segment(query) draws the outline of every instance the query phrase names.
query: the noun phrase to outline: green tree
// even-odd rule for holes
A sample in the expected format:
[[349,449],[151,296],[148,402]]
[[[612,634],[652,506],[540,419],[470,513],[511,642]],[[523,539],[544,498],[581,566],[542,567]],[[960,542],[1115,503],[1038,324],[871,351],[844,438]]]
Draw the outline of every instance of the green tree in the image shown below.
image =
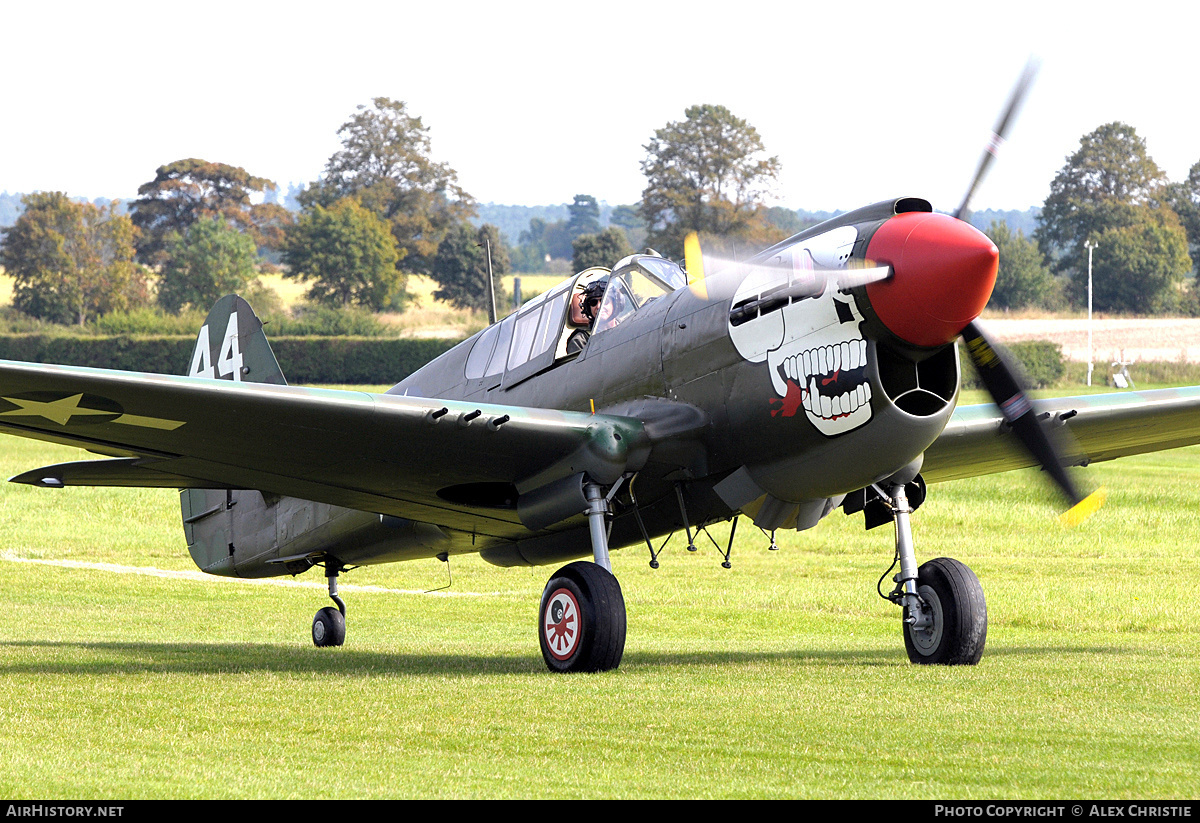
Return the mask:
[[[1068,294],[1077,305],[1087,299],[1087,252],[1084,245],[1088,240],[1098,243],[1093,270],[1094,305],[1108,311],[1176,311],[1181,299],[1182,278],[1191,267],[1187,234],[1171,204],[1179,201],[1180,187],[1170,185],[1166,177],[1146,151],[1145,142],[1126,124],[1114,122],[1102,126],[1082,138],[1080,149],[1071,155],[1052,183],[1035,236],[1056,271],[1069,275]],[[1186,260],[1188,265],[1181,274],[1179,266]]]
[[71,201],[64,193],[33,193],[22,198],[25,210],[13,226],[3,231],[3,242],[0,246],[0,264],[14,280],[13,304],[19,311],[57,323],[85,324],[89,318],[118,310],[126,310],[147,302],[146,272],[134,262],[134,226],[128,217],[116,214],[113,206],[103,207]]
[[1044,204],[1035,236],[1043,252],[1059,272],[1078,271],[1079,259],[1087,259],[1082,246],[1086,240],[1114,227],[1127,225],[1138,207],[1156,207],[1165,192],[1166,176],[1146,152],[1145,143],[1131,126],[1113,121],[1082,137],[1080,148],[1069,157],[1052,182],[1050,193]]
[[520,234],[519,241],[523,259],[544,259],[546,255],[556,259],[568,259],[572,256],[571,241],[567,221],[557,221],[550,223],[541,218],[530,218],[529,228]]
[[339,129],[343,148],[330,157],[323,178],[308,188],[299,198],[306,207],[321,205],[327,207],[349,195],[390,224],[405,270],[426,274],[447,230],[475,215],[475,201],[458,185],[455,171],[447,164],[432,161],[429,129],[422,124],[421,118],[410,115],[404,102],[377,96],[370,107],[360,105],[356,114]]
[[[1192,268],[1192,261],[1188,254],[1187,236],[1175,213],[1168,208],[1144,209],[1126,224],[1112,227],[1096,235],[1097,246],[1093,256],[1093,306],[1097,311],[1130,312],[1140,314],[1176,313],[1182,305],[1186,279]],[[1086,256],[1071,285],[1076,302],[1086,302],[1087,270]]]
[[396,294],[403,291],[403,279],[396,266],[401,256],[387,222],[352,198],[344,198],[325,208],[316,204],[305,212],[287,232],[283,256],[288,269],[286,276],[310,282],[308,298],[325,305],[346,307],[356,305],[379,311],[389,305]]
[[568,206],[569,216],[567,223],[567,232],[572,241],[579,236],[598,233],[601,229],[599,204],[594,196],[585,194],[576,194],[572,204]]
[[988,305],[997,308],[1009,309],[1031,307],[1050,307],[1057,301],[1058,287],[1037,245],[1020,230],[1014,234],[1006,222],[993,220],[986,233],[999,249],[999,267],[996,284]]
[[194,222],[203,218],[220,217],[250,235],[255,244],[266,249],[277,249],[282,241],[284,228],[291,222],[290,212],[276,203],[251,204],[251,194],[277,189],[271,180],[252,176],[243,168],[192,158],[176,161],[158,168],[154,179],[138,187],[139,199],[131,204],[133,224],[139,228],[138,256],[144,263],[162,264],[167,237],[172,233],[183,236]]
[[647,227],[636,205],[620,205],[613,209],[610,218],[611,225],[617,226],[623,230],[631,247],[638,248],[645,246]]
[[183,234],[172,232],[165,238],[162,255],[163,262],[158,290],[158,302],[167,311],[175,313],[187,307],[206,311],[223,295],[245,291],[255,277],[256,246],[252,239],[218,216],[201,217],[190,225]]
[[578,237],[572,242],[573,254],[572,261],[574,271],[579,272],[594,266],[612,268],[617,261],[633,252],[625,234],[619,227],[611,226],[602,232]]
[[1191,167],[1185,181],[1170,185],[1169,203],[1179,217],[1187,234],[1189,246],[1189,254],[1193,260],[1198,277],[1200,277],[1200,161]]
[[477,229],[468,223],[462,223],[449,230],[439,247],[432,266],[432,276],[439,285],[433,296],[458,308],[486,311],[490,308],[487,289],[488,275],[487,249],[485,241],[491,242],[493,284],[496,306],[504,305],[504,298],[500,285],[500,277],[508,272],[508,259],[497,228],[489,224]]
[[671,256],[681,256],[684,237],[692,231],[753,242],[782,238],[783,234],[766,221],[761,200],[779,173],[778,157],[767,157],[756,129],[721,105],[696,105],[685,110],[685,120],[669,123],[657,132],[645,149],[648,157],[640,164],[648,182],[639,209],[649,229],[648,242]]

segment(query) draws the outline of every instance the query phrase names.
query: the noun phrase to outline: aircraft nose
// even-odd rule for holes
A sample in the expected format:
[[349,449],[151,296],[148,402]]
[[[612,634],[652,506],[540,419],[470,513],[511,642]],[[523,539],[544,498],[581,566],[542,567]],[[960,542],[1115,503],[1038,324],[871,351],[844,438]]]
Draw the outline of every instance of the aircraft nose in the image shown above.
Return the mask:
[[916,346],[937,347],[953,341],[969,323],[979,315],[991,295],[998,269],[998,251],[994,243],[971,225],[948,215],[922,212],[901,214],[888,219],[874,234],[868,245],[866,257],[874,262],[891,264],[894,276],[865,286],[870,304],[881,322],[898,337]]

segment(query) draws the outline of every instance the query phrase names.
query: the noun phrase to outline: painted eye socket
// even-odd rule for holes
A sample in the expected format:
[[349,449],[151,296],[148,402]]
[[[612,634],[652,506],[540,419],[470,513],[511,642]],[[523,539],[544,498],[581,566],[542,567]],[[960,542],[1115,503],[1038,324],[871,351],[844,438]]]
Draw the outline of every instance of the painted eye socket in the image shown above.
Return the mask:
[[848,295],[843,296],[840,292],[834,295],[834,302],[838,320],[841,324],[859,322],[860,318],[856,317],[850,301],[854,298]]

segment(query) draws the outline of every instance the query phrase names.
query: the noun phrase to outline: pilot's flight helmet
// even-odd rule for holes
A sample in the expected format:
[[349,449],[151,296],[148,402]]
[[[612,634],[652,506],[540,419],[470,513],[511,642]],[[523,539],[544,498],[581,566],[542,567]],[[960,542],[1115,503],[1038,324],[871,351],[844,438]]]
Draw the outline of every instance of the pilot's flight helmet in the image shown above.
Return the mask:
[[596,312],[602,300],[608,284],[609,277],[601,277],[589,283],[582,293],[581,306],[582,313],[590,320],[594,320]]

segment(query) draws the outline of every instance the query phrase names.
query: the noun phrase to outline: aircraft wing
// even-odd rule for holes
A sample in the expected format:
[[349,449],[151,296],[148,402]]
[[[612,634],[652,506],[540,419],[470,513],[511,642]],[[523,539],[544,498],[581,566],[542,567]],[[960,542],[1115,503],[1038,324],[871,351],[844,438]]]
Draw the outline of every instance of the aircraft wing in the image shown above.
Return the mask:
[[[1034,401],[1037,410],[1067,427],[1089,463],[1200,443],[1200,386],[1170,389],[1077,396]],[[991,404],[962,407],[956,410],[944,431],[925,453],[922,475],[928,482],[946,481],[1034,466],[1035,462],[1005,427],[999,409]]]
[[605,484],[643,466],[652,441],[641,421],[627,417],[387,395],[16,362],[0,361],[0,432],[76,446],[117,459],[62,464],[32,471],[12,479],[44,486],[83,485],[236,488],[253,489],[503,536],[546,525],[546,514],[526,516],[515,503],[518,495],[536,500],[539,491],[584,473]]

